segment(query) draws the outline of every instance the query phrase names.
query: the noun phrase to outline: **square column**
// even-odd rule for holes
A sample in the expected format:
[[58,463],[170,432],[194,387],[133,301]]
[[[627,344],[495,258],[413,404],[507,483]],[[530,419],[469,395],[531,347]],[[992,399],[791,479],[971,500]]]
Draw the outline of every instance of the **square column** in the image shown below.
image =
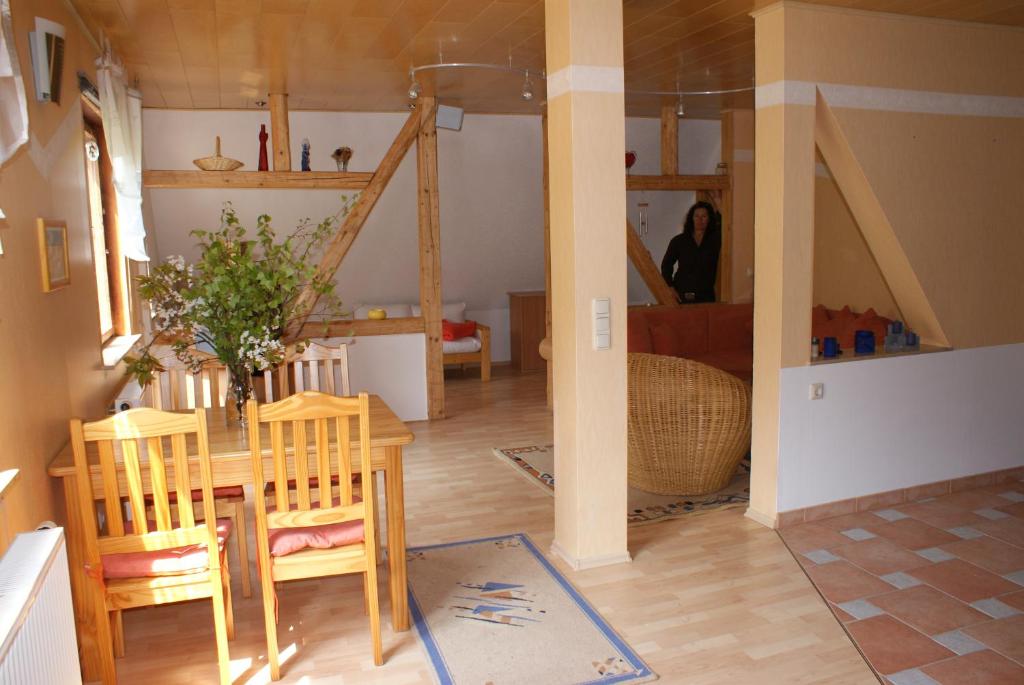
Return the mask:
[[[556,488],[554,552],[578,569],[631,560],[626,545],[627,476],[626,369],[626,243],[623,228],[626,220],[622,0],[546,0],[548,143],[552,289],[553,386]],[[596,349],[594,300],[607,297],[610,307],[608,349]]]

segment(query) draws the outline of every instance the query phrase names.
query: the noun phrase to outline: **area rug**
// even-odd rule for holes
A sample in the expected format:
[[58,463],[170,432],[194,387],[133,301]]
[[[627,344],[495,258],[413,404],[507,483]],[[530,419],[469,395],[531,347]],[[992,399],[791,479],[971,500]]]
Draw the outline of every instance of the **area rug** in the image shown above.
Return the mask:
[[411,615],[441,685],[569,685],[599,683],[643,683],[658,678],[536,548],[525,533],[408,549],[408,575]]
[[[740,464],[733,479],[727,487],[717,492],[701,496],[665,496],[649,493],[632,487],[628,488],[628,509],[627,520],[630,525],[641,525],[663,520],[703,513],[714,510],[746,506],[749,501],[750,460],[748,455]],[[553,496],[555,486],[553,445],[499,449],[493,449],[494,455],[515,467],[518,472]]]

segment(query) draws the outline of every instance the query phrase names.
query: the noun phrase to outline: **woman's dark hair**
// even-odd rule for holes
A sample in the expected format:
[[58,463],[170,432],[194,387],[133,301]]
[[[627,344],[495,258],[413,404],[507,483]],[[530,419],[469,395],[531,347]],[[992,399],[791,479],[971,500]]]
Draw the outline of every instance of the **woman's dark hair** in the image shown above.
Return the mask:
[[684,224],[683,231],[683,235],[692,235],[694,228],[693,214],[699,208],[705,209],[709,218],[708,233],[718,229],[719,216],[718,213],[710,203],[706,201],[698,201],[688,210]]

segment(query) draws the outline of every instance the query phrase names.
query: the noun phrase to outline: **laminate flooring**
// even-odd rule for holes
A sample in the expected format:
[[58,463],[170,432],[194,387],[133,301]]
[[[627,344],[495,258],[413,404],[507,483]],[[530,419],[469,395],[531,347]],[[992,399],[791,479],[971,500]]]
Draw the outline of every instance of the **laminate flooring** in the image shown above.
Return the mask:
[[[730,683],[877,683],[877,679],[776,533],[744,517],[740,508],[628,529],[632,563],[575,572],[554,556],[549,558],[666,683],[705,684]],[[491,383],[482,383],[471,375],[448,379],[446,421],[411,423],[417,438],[404,452],[408,546],[519,532],[528,533],[542,551],[551,548],[554,500],[490,453],[493,447],[551,442],[551,415],[545,404],[545,374],[516,375],[499,366]],[[343,577],[285,583],[279,591],[279,637],[285,659],[282,682],[306,685],[365,683],[402,685],[433,682],[433,673],[414,632],[392,632],[385,584],[381,585],[385,666],[373,667],[359,575]],[[120,683],[216,683],[211,603],[203,601],[125,611],[126,657],[116,660]],[[268,683],[261,598],[243,599],[237,572],[232,585],[237,638],[229,643],[234,683]],[[232,568],[238,568],[231,543]]]

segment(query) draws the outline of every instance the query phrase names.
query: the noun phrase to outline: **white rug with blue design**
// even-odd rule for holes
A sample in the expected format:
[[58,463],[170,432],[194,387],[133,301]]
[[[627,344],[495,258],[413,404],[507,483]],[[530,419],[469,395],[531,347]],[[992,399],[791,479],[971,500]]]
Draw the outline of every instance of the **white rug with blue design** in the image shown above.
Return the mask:
[[412,618],[441,685],[575,685],[603,683],[641,683],[657,679],[648,667],[536,548],[525,534],[506,536],[408,549],[408,576]]

